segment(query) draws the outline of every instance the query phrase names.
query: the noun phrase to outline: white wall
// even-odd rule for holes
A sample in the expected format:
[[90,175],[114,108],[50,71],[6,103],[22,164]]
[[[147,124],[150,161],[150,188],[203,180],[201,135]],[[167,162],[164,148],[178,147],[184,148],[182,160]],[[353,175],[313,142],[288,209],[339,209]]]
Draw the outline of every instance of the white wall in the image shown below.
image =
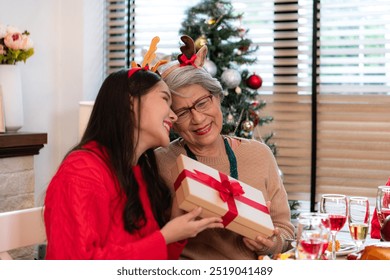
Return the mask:
[[39,155],[34,156],[36,200],[36,204],[42,204],[45,190],[63,157],[66,153],[78,140],[78,118],[79,102],[85,100],[94,100],[104,78],[103,69],[103,20],[104,0],[0,0],[0,22],[16,26],[23,30],[28,30],[34,43],[35,53],[25,64],[19,63],[21,68],[24,110],[24,127],[19,131],[38,132],[44,132],[48,134],[48,143],[41,150]]

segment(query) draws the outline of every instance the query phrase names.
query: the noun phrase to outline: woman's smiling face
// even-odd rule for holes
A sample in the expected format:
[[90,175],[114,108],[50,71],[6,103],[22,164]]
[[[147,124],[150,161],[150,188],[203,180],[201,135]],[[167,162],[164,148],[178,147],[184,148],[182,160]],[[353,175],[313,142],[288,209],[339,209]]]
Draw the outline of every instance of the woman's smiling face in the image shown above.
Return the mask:
[[172,100],[170,90],[164,81],[160,81],[151,90],[151,91],[141,97],[140,120],[140,124],[138,124],[138,101],[134,98],[134,111],[136,115],[136,131],[138,131],[138,145],[142,146],[145,150],[162,146],[167,147],[170,141],[169,136],[170,130],[173,124],[178,119],[171,109]]
[[[220,98],[213,96],[211,99],[212,104],[208,109],[202,112],[199,112],[194,109],[191,109],[189,118],[182,122],[174,124],[174,128],[187,143],[200,149],[203,147],[213,144],[220,135],[222,128],[223,119],[220,104]],[[179,94],[173,94],[172,108],[174,112],[179,112],[184,109],[191,107],[205,97],[210,96],[210,92],[198,84],[194,84],[186,86],[174,90]]]

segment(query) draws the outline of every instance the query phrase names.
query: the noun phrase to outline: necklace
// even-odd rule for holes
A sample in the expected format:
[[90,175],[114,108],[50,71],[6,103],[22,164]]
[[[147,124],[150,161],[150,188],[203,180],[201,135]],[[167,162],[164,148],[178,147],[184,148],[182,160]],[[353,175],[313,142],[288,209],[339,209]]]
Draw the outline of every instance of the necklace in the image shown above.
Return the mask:
[[[225,150],[228,157],[230,168],[230,176],[238,180],[238,175],[237,162],[236,157],[233,151],[228,142],[227,138],[223,138],[225,147]],[[184,146],[188,157],[193,158],[191,159],[197,160],[196,156],[189,148],[185,143]]]

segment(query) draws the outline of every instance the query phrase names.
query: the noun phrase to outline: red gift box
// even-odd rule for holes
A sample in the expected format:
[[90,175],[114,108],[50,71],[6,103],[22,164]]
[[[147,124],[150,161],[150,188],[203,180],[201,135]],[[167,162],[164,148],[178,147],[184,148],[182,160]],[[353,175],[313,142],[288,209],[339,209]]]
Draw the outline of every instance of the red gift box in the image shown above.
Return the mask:
[[188,157],[184,155],[180,155],[177,159],[178,175],[175,184],[176,198],[180,209],[190,211],[196,207],[201,206],[203,210],[201,216],[204,217],[221,216],[226,228],[254,240],[256,236],[270,237],[273,233],[274,227],[265,202],[262,192],[221,172]]

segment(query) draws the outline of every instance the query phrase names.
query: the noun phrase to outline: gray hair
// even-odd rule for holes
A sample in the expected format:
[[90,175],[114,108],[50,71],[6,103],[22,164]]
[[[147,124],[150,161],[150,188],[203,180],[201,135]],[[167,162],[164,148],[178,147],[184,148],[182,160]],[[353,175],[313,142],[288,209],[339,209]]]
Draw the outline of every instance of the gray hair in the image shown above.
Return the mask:
[[207,90],[213,95],[219,97],[222,102],[223,96],[223,89],[220,82],[215,78],[214,78],[203,68],[196,68],[193,66],[182,66],[184,67],[179,67],[171,71],[167,76],[168,77],[163,78],[173,94],[179,94],[175,91],[179,88],[186,86],[197,84],[201,86]]

